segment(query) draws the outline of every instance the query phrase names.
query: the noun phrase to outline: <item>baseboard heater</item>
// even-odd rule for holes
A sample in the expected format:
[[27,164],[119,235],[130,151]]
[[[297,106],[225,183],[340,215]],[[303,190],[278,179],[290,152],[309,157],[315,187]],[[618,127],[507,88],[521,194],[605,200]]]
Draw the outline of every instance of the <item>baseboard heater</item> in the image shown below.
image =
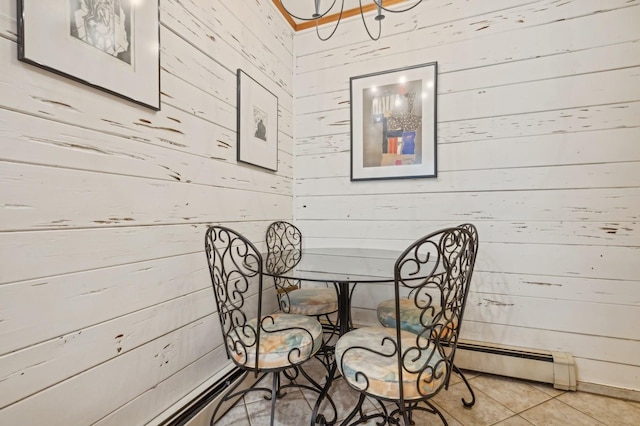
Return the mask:
[[577,386],[576,369],[575,363],[571,354],[564,352],[556,352],[516,347],[466,340],[459,340],[454,362],[459,368],[463,369],[552,384],[558,389],[575,391]]
[[[209,425],[212,414],[224,390],[233,385],[241,378],[243,371],[238,368],[234,368],[229,373],[196,396],[188,403],[172,416],[161,423],[157,426],[186,426]],[[240,390],[252,386],[261,376],[256,379],[253,374],[249,374],[239,386],[236,390]],[[225,402],[219,410],[216,417],[219,418],[230,408],[237,402],[237,399]]]

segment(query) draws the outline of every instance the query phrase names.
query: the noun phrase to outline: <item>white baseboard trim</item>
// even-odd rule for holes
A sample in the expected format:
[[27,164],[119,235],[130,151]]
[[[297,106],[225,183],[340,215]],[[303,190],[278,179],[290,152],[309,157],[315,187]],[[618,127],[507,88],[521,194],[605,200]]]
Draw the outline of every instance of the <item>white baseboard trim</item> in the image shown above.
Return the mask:
[[584,382],[578,381],[577,387],[578,391],[591,393],[611,397],[633,401],[640,402],[640,391],[593,383]]

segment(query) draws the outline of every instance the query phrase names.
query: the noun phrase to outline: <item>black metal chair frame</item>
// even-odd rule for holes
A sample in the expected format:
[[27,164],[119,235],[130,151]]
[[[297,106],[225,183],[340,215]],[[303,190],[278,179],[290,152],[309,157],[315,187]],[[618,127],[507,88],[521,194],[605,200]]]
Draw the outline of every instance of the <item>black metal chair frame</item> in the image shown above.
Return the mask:
[[[288,354],[289,365],[277,368],[264,368],[259,365],[261,354],[259,350],[261,338],[270,333],[291,330],[296,330],[308,333],[312,343],[314,339],[309,331],[300,327],[289,327],[270,331],[267,326],[275,324],[273,315],[263,315],[262,310],[263,288],[263,259],[256,247],[246,238],[234,230],[221,226],[212,226],[207,229],[205,237],[205,248],[227,357],[233,361],[236,366],[244,371],[235,385],[228,388],[218,403],[211,418],[210,425],[214,424],[217,413],[223,403],[250,392],[261,391],[270,394],[264,398],[271,401],[271,425],[274,425],[275,400],[287,394],[282,391],[288,388],[303,388],[321,394],[323,387],[307,374],[301,364],[309,358],[294,361],[301,356],[300,348],[292,348]],[[254,386],[236,392],[237,388],[250,373],[254,373],[256,378],[261,374],[260,380],[267,374],[272,374],[271,388]],[[250,323],[253,317],[247,315],[247,300],[249,289],[257,284],[257,328]],[[294,382],[300,374],[314,386]],[[245,362],[252,352],[255,352],[255,361],[252,365]],[[332,399],[326,396],[335,413],[336,409]],[[290,382],[286,384],[281,384],[281,374]],[[315,420],[315,411],[310,421],[313,426]]]
[[[358,419],[351,424],[362,423],[374,418],[383,418],[378,424],[399,424],[401,418],[406,426],[413,423],[413,413],[419,410],[438,415],[446,426],[446,419],[429,400],[443,388],[448,386],[452,370],[459,371],[453,364],[459,333],[459,327],[464,311],[477,250],[477,241],[465,225],[437,231],[418,240],[409,246],[395,262],[394,283],[396,328],[396,340],[385,338],[380,343],[379,350],[358,346],[348,347],[341,357],[341,371],[344,371],[344,360],[350,350],[364,350],[387,358],[396,357],[398,370],[398,383],[403,384],[403,370],[419,375],[418,381],[442,380],[433,391],[425,394],[417,384],[421,398],[405,399],[404,387],[399,384],[399,398],[389,399],[369,392],[370,381],[366,371],[357,371],[354,378],[364,382],[364,388],[351,387],[361,393],[359,402],[342,424],[347,425],[359,413]],[[408,289],[415,304],[422,311],[421,324],[424,328],[410,347],[403,347],[400,337],[402,332],[400,317],[400,288]],[[365,415],[361,408],[366,394],[376,400],[382,408],[382,413]],[[429,360],[434,359],[432,366],[428,361],[416,368],[408,366],[407,362],[426,355]],[[397,408],[390,412],[385,409],[385,402],[395,402]],[[442,362],[446,367],[446,373],[439,371]]]
[[[294,225],[285,221],[277,221],[270,224],[266,232],[265,240],[268,249],[266,268],[269,272],[283,273],[292,270],[300,261],[302,252],[302,232]],[[282,312],[290,312],[289,292],[302,287],[302,281],[278,277],[274,277],[274,283],[277,290],[279,306]],[[323,313],[315,316],[323,326],[324,334],[323,355],[325,352],[331,339],[338,335],[339,321],[334,322],[329,316],[337,311]],[[336,293],[336,299],[339,299],[339,293],[336,284],[332,283]]]
[[[476,258],[479,246],[479,242],[477,229],[472,223],[465,223],[459,226],[459,227],[466,230],[470,235],[471,239],[471,248],[473,251],[473,258],[469,275],[464,291],[464,304],[466,307],[466,299],[467,299]],[[451,358],[452,362],[452,369],[462,380],[466,386],[471,396],[470,402],[461,397],[462,404],[467,408],[472,408],[476,401],[475,394],[469,382],[462,371],[457,367],[454,361],[456,348],[453,348],[453,353]],[[462,309],[457,327],[457,331],[459,334],[464,313],[464,308]],[[448,390],[450,382],[450,374],[447,378],[445,386],[445,390]]]

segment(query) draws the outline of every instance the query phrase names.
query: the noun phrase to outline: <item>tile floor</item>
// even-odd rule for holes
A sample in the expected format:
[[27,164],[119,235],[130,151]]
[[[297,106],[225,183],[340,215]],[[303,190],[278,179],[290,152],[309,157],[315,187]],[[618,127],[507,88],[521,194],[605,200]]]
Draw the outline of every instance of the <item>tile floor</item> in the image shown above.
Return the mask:
[[[457,377],[453,377],[448,391],[442,390],[432,401],[441,411],[451,426],[471,426],[494,425],[498,426],[565,425],[575,426],[584,425],[640,425],[640,402],[627,401],[581,392],[567,392],[556,390],[550,385],[518,380],[485,374],[466,372],[467,376],[475,392],[476,402],[472,409],[464,409],[460,398],[468,398],[466,387]],[[231,408],[216,425],[251,426],[269,425],[270,401],[266,401],[260,392],[248,394]],[[299,426],[308,425],[316,393],[291,389],[288,394],[276,403],[275,424],[281,426]],[[333,384],[330,392],[338,409],[338,420],[345,418],[356,402],[359,394],[347,385],[340,377]],[[434,415],[422,413],[416,419],[416,425],[442,425],[440,419]],[[321,377],[323,372],[313,359],[306,368],[314,378]],[[367,400],[365,411],[374,410],[374,405]],[[376,424],[370,420],[370,426]]]

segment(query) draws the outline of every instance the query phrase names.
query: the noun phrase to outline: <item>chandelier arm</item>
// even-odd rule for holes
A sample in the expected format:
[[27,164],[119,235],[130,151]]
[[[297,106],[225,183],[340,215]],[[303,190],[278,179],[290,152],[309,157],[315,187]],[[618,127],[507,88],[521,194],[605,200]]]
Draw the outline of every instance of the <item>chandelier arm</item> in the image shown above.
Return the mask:
[[[336,4],[337,0],[334,0],[332,4],[323,14],[318,14],[320,15],[316,18],[312,17],[310,18],[306,18],[298,16],[290,12],[289,10],[284,4],[283,0],[279,0],[279,2],[281,6],[285,11],[288,14],[292,17],[303,21],[316,21],[324,17],[331,11],[335,4]],[[342,9],[344,9],[344,0],[342,0]]]
[[[316,26],[316,31],[318,38],[322,41],[326,41],[330,39],[335,33],[337,29],[342,18],[343,13],[344,9],[344,0],[342,0],[342,3],[340,12],[335,26],[329,35],[325,38],[324,38],[320,35],[319,28],[318,20],[319,18],[315,20]],[[335,5],[335,0],[334,3]]]
[[[378,20],[378,35],[375,37],[372,35],[369,29],[364,16],[363,8],[362,4],[362,0],[359,0],[361,17],[366,31],[371,40],[375,41],[379,40],[379,39],[381,35],[381,20]],[[376,0],[373,0],[376,4],[377,6]]]
[[375,5],[378,6],[383,10],[392,13],[401,13],[406,12],[416,7],[421,4],[423,0],[420,0],[415,4],[405,9],[398,9],[394,10],[386,8],[382,5],[382,4],[384,0],[372,0]]

